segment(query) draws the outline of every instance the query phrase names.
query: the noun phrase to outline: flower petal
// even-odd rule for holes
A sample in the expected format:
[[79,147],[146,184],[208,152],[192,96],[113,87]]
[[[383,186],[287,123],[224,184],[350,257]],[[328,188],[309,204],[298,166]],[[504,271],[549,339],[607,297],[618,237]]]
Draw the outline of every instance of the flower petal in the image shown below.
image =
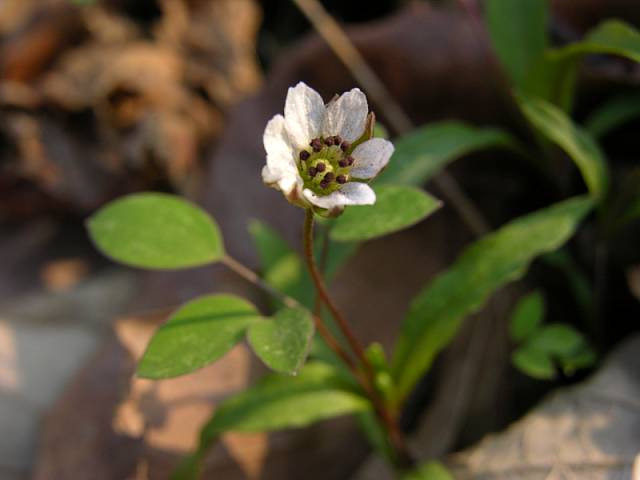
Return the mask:
[[329,136],[338,135],[349,142],[353,142],[362,136],[365,129],[368,107],[366,97],[357,87],[343,94],[335,101],[330,102],[327,108],[322,128],[323,136]]
[[339,190],[325,196],[319,196],[308,189],[303,190],[304,197],[311,203],[321,208],[330,209],[350,205],[370,205],[375,203],[376,199],[375,193],[368,184],[357,182],[351,182],[346,184]]
[[315,91],[302,82],[299,82],[294,88],[289,88],[285,104],[285,123],[289,138],[292,144],[298,149],[308,147],[310,141],[314,138],[318,137],[320,133],[325,110],[324,103],[321,96]]
[[365,179],[373,178],[378,175],[383,168],[388,164],[390,158],[394,151],[394,147],[392,143],[385,139],[379,138],[373,138],[361,144],[354,150],[352,154],[354,161],[351,174],[354,178]]
[[268,165],[263,168],[262,173],[263,182],[268,185],[273,187],[281,191],[286,195],[288,195],[295,189],[301,190],[303,183],[299,175],[270,168]]
[[285,118],[281,115],[276,115],[268,122],[263,135],[263,143],[268,157],[279,158],[284,158],[295,167],[295,163],[293,157],[293,151],[286,132],[285,123]]

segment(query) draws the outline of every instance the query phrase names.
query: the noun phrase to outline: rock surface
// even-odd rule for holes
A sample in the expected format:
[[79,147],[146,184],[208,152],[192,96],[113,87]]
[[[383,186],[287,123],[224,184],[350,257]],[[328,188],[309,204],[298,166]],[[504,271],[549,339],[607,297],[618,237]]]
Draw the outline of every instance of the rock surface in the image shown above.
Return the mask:
[[475,447],[452,457],[450,465],[458,480],[554,480],[569,479],[592,480],[627,480],[631,478],[635,460],[640,452],[640,337],[636,336],[619,347],[592,378],[580,385],[555,393],[527,416],[504,432],[487,438]]

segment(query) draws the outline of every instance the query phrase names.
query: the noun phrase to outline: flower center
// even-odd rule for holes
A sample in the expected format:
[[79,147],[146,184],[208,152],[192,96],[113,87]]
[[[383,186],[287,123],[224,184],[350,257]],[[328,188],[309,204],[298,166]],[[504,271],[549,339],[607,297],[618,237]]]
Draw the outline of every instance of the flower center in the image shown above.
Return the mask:
[[327,195],[337,190],[350,180],[350,172],[354,159],[349,155],[351,148],[349,142],[343,140],[338,136],[314,138],[310,143],[310,148],[300,151],[298,157],[298,168],[305,187],[322,196]]

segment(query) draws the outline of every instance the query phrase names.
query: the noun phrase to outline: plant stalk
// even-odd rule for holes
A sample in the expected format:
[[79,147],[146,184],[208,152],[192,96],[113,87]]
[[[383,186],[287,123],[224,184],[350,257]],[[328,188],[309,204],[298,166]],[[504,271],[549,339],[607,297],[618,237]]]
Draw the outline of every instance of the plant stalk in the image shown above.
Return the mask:
[[344,317],[331,298],[321,273],[318,269],[313,252],[313,234],[314,214],[311,209],[307,209],[303,228],[304,244],[304,256],[318,296],[326,306],[332,315],[351,348],[364,368],[364,371],[357,368],[352,372],[370,398],[379,419],[384,427],[395,454],[395,467],[401,470],[410,468],[415,464],[409,451],[403,434],[399,427],[395,413],[391,411],[386,402],[382,399],[375,386],[375,370],[367,358],[364,349],[358,340]]

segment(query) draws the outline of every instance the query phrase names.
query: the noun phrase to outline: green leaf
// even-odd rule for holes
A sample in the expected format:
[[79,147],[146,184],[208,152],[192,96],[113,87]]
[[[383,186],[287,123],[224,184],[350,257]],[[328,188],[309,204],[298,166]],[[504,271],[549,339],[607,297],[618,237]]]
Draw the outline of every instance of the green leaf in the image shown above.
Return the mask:
[[374,342],[367,347],[365,354],[373,369],[375,377],[374,380],[377,390],[386,398],[390,398],[393,390],[393,379],[385,352],[381,344]]
[[533,292],[520,300],[516,306],[510,320],[510,334],[512,339],[517,342],[521,342],[534,333],[542,322],[545,309],[544,299],[540,292]]
[[534,64],[529,74],[518,88],[528,95],[543,99],[559,107],[564,111],[570,111],[573,101],[578,74],[579,57],[553,57],[548,51]]
[[554,49],[551,54],[556,57],[562,57],[581,56],[587,54],[610,54],[625,57],[636,62],[640,62],[640,33],[630,25],[624,22],[617,20],[608,20],[603,22],[585,36],[583,40],[558,49]]
[[527,375],[534,378],[544,380],[549,380],[555,378],[556,372],[553,362],[549,354],[543,351],[537,349],[528,345],[514,351],[511,358],[514,366]]
[[349,207],[341,216],[336,219],[333,227],[330,232],[331,239],[342,242],[358,242],[372,239],[398,231],[418,223],[441,206],[441,202],[437,200],[425,192],[416,188],[397,185],[388,185],[375,188],[377,199],[375,205]]
[[640,116],[640,95],[636,94],[628,94],[613,98],[602,105],[590,115],[586,121],[585,127],[593,137],[602,137],[611,131],[631,120]]
[[458,331],[462,321],[466,316],[480,309],[492,293],[506,284],[522,276],[526,271],[530,262],[539,255],[557,249],[571,237],[582,219],[592,209],[593,201],[587,197],[576,197],[512,221],[495,232],[483,237],[465,250],[452,267],[435,278],[413,301],[406,317],[396,346],[393,364],[393,372],[396,380],[398,400],[404,399],[431,364],[436,355],[445,347]]
[[572,375],[579,369],[591,367],[597,362],[597,356],[594,350],[586,344],[583,349],[561,359],[560,360],[562,369],[565,375]]
[[261,317],[253,305],[238,297],[223,294],[203,296],[191,301],[176,311],[164,325],[160,327],[151,340],[138,366],[137,374],[141,377],[155,379],[170,378],[186,374],[210,364],[226,353],[244,337],[245,330],[253,323],[261,320]]
[[576,329],[564,324],[552,324],[546,326],[534,335],[530,340],[530,344],[538,350],[560,358],[569,357],[578,351],[582,350],[586,343],[584,337]]
[[213,417],[203,430],[203,437],[211,439],[227,431],[244,432],[259,432],[304,427],[321,420],[351,413],[366,411],[371,408],[369,401],[354,390],[353,384],[347,383],[343,376],[331,366],[323,363],[309,362],[293,377],[276,374],[269,375],[247,390],[231,398],[218,407]]
[[454,480],[454,478],[447,468],[440,463],[435,461],[429,461],[411,472],[402,476],[402,480]]
[[638,62],[640,55],[640,34],[630,26],[620,21],[612,20],[604,22],[586,36],[582,41],[559,48],[548,49],[540,60],[533,67],[520,87],[526,93],[540,97],[557,105],[565,111],[569,111],[573,101],[580,63],[585,54],[610,54],[622,56]]
[[473,151],[486,149],[494,147],[515,148],[515,141],[504,131],[492,128],[477,128],[458,122],[449,121],[438,123],[434,123],[423,126],[396,140],[395,145],[395,152],[388,166],[376,180],[376,184],[387,183],[420,186],[441,170],[449,163]]
[[531,72],[533,66],[542,55],[547,47],[547,31],[548,13],[546,0],[489,0],[486,4],[486,14],[488,27],[494,50],[512,81],[516,85],[521,86]]
[[309,362],[302,368],[297,376],[292,377],[275,374],[269,375],[247,390],[229,399],[219,406],[201,432],[198,451],[186,461],[172,478],[184,480],[197,478],[197,466],[220,435],[228,431],[245,432],[259,432],[304,427],[316,422],[341,415],[371,411],[371,405],[367,399],[356,392],[352,384],[347,383],[345,379],[335,368],[323,363]]
[[595,140],[584,130],[574,124],[570,118],[561,110],[552,104],[540,99],[520,94],[517,98],[524,115],[540,133],[564,150],[575,163],[581,172],[582,176],[592,195],[598,200],[602,199],[606,193],[608,187],[609,177],[606,162],[603,154]]
[[280,310],[273,318],[252,324],[247,333],[249,343],[258,357],[268,366],[274,370],[282,373],[295,374],[302,366],[309,352],[314,331],[313,319],[307,310],[289,308]]
[[224,255],[224,248],[219,230],[213,219],[205,212],[195,205],[176,196],[159,193],[141,193],[126,196],[108,204],[92,216],[87,223],[90,235],[96,246],[106,255],[119,262],[136,267],[155,269],[175,269],[201,266],[220,260]]

